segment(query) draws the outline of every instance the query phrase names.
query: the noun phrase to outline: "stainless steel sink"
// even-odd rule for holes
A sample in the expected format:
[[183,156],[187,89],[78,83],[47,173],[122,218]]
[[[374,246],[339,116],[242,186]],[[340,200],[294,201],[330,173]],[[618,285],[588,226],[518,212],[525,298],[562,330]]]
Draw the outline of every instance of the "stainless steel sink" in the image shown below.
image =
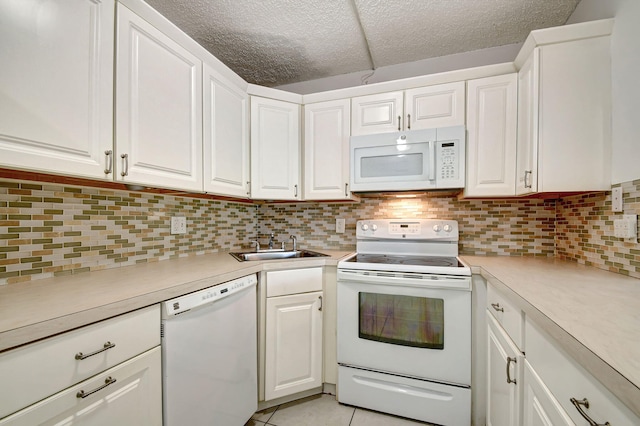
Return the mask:
[[308,250],[285,251],[277,250],[278,251],[242,252],[232,252],[229,254],[239,261],[246,261],[269,260],[280,259],[299,258],[328,257],[328,255]]

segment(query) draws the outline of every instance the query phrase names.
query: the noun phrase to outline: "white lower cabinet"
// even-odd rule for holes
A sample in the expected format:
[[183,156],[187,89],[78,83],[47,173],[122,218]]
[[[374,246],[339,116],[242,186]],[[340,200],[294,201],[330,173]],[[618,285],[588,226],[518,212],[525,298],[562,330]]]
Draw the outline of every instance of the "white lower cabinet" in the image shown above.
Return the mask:
[[523,426],[574,426],[575,424],[570,418],[553,395],[534,370],[528,361],[524,360],[524,372],[523,421]]
[[486,425],[491,426],[515,426],[521,424],[522,386],[522,374],[524,359],[524,355],[513,342],[508,335],[490,313],[487,314],[488,330],[487,396],[487,414]]
[[[503,289],[499,291],[493,284],[489,284],[487,290],[487,328],[488,332],[487,393],[487,408],[486,424],[490,426],[531,426],[608,425],[623,426],[640,425],[640,419],[575,359],[565,351],[560,341],[550,335],[550,331],[563,333],[554,323],[537,321],[529,316],[519,307],[523,300],[515,301],[514,295]],[[541,315],[536,309],[535,315]]]
[[125,362],[94,377],[69,388],[0,421],[1,426],[16,426],[76,424],[81,425],[162,425],[161,388],[161,347],[155,347],[147,352]]
[[525,323],[525,333],[527,341],[527,359],[541,381],[553,395],[561,407],[576,425],[596,424],[620,426],[640,425],[640,419],[596,379],[561,348],[556,340],[548,335],[539,325],[528,319]]
[[264,360],[264,400],[267,401],[320,387],[322,386],[323,339],[322,330],[322,268],[308,268],[299,270],[271,271],[266,273],[266,292]]
[[161,372],[160,337],[159,333],[160,315],[159,306],[152,306],[23,346],[0,354],[0,375],[4,384],[0,387],[0,425],[66,424],[99,425],[128,424],[161,425],[162,419]]

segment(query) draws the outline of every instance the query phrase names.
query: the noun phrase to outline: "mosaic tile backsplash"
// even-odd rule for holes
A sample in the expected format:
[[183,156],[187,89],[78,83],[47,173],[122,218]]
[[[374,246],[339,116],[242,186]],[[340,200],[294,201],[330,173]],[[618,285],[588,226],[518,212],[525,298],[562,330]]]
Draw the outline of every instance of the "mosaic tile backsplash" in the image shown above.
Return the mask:
[[[569,197],[558,200],[523,199],[509,200],[459,200],[453,196],[408,199],[366,198],[354,203],[310,203],[261,205],[115,190],[20,181],[0,180],[0,285],[177,257],[247,248],[249,240],[259,237],[265,244],[272,231],[277,242],[284,241],[290,246],[289,234],[296,235],[301,248],[353,250],[355,246],[355,226],[358,219],[411,217],[456,219],[460,225],[460,254],[517,256],[527,255],[559,257],[640,278],[640,244],[623,242],[613,236],[613,221],[619,213],[611,213],[610,192]],[[640,180],[623,184],[626,214],[640,214]],[[170,235],[170,216],[186,216],[187,235]],[[346,233],[335,234],[335,218],[346,218]]]

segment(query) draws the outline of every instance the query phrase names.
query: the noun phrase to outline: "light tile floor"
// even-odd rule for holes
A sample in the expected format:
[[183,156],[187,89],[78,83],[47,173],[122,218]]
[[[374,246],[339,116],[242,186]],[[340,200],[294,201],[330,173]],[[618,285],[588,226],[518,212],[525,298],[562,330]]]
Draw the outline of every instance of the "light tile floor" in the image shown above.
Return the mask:
[[256,413],[245,426],[371,426],[408,426],[429,425],[425,423],[341,404],[337,402],[335,396],[327,394],[321,394],[291,402]]

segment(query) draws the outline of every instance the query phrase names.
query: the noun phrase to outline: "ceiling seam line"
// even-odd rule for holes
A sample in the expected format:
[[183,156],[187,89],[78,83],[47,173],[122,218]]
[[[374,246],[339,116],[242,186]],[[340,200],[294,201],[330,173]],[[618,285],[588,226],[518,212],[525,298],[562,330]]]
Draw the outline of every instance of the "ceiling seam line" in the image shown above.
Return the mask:
[[368,37],[364,28],[362,24],[360,13],[357,5],[355,0],[350,0],[353,7],[358,24],[361,32],[365,41],[366,46],[368,55],[372,70],[376,70],[376,66],[370,46]]

